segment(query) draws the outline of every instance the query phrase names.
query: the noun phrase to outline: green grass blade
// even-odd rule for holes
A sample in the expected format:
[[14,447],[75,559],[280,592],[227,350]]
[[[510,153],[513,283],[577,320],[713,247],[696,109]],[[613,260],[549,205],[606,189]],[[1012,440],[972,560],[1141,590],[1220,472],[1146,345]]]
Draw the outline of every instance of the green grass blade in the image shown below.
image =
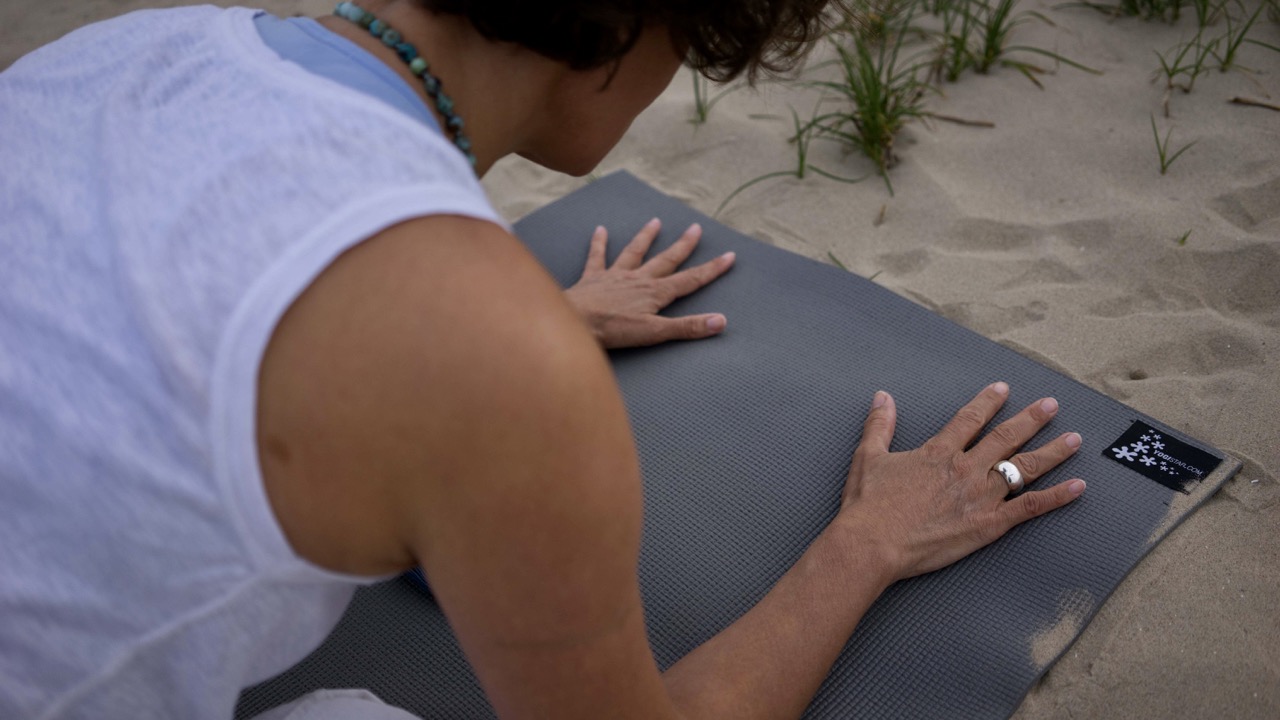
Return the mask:
[[840,182],[849,184],[853,184],[861,182],[871,176],[867,175],[856,178],[849,178],[835,175],[824,170],[816,166],[810,165],[809,169],[818,174],[829,179]]
[[1264,48],[1277,52],[1280,52],[1280,47],[1266,43],[1262,41],[1251,38],[1245,40],[1245,42],[1263,47]]
[[[1198,142],[1198,140],[1194,140],[1183,147],[1171,156],[1166,163],[1164,163],[1165,168],[1166,168],[1172,165],[1174,161]],[[1166,138],[1166,144],[1168,139]]]
[[1101,70],[1095,69],[1069,59],[1050,51],[1030,46],[1011,46],[1005,51],[1010,52],[1016,51],[1029,52],[1052,58],[1057,61],[1088,73],[1100,76],[1104,74]]
[[786,170],[784,171],[777,171],[765,174],[748,181],[733,191],[717,208],[712,217],[718,217],[721,211],[738,195],[747,189],[759,183],[773,178],[782,177],[796,177],[796,172],[792,170]]

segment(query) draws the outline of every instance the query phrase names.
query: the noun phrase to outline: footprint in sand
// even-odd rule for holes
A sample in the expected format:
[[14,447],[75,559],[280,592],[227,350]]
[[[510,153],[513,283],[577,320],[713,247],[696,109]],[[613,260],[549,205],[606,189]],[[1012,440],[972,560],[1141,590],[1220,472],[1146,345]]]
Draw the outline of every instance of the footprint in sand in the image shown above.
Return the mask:
[[1272,229],[1280,230],[1280,199],[1280,176],[1258,185],[1232,191],[1218,196],[1210,202],[1210,206],[1225,219],[1241,229],[1251,233],[1263,231],[1263,226],[1276,225]]

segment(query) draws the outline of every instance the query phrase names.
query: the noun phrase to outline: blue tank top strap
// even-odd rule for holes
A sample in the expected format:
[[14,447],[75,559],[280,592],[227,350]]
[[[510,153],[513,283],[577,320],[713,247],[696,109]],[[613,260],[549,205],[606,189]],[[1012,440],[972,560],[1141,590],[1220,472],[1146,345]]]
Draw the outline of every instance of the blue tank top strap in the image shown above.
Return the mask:
[[437,120],[422,100],[404,80],[382,62],[362,48],[310,18],[281,18],[264,12],[255,16],[255,26],[264,43],[285,60],[291,61],[316,75],[329,79],[378,99],[426,124],[437,132],[443,134]]

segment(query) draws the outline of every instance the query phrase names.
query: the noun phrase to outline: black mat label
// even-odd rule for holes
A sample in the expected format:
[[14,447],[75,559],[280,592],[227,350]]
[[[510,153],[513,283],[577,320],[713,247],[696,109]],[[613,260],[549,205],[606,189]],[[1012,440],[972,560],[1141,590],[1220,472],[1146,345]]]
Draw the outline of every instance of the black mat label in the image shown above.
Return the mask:
[[1187,444],[1140,421],[1135,421],[1129,429],[1103,452],[1104,456],[1176,491],[1188,494],[1191,482],[1200,482],[1221,463],[1221,458]]

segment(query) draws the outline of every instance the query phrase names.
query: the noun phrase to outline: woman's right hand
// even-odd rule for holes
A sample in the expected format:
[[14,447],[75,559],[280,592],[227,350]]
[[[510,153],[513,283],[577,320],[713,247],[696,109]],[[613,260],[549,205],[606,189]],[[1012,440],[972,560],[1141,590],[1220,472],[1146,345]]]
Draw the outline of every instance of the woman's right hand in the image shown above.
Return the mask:
[[881,551],[894,578],[901,579],[919,575],[944,567],[1003,536],[1013,526],[1070,503],[1084,491],[1084,480],[1074,479],[1043,490],[1025,492],[1009,499],[1006,479],[992,468],[999,462],[1008,459],[1016,465],[1028,484],[1074,454],[1082,441],[1077,433],[1066,433],[1035,450],[1014,454],[1052,419],[1059,407],[1052,397],[1037,401],[978,440],[979,435],[1008,398],[1008,385],[997,382],[981,391],[936,435],[918,449],[904,452],[889,452],[896,422],[896,404],[886,392],[877,393],[859,447],[855,450],[837,521]]

